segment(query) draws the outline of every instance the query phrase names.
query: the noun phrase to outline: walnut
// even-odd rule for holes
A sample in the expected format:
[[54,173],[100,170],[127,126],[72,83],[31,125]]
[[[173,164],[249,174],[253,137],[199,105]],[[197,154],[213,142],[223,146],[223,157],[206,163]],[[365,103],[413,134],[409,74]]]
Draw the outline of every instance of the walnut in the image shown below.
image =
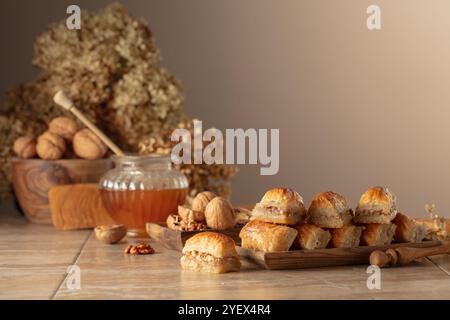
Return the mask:
[[224,198],[220,197],[216,197],[210,201],[206,207],[205,211],[205,215],[207,226],[213,229],[221,230],[233,228],[235,225],[235,218],[233,209],[230,203]]
[[207,226],[202,222],[197,222],[193,220],[182,220],[180,216],[178,215],[169,215],[166,221],[167,227],[174,230],[183,231],[199,231],[207,229]]
[[249,222],[251,215],[251,210],[247,209],[249,208],[240,207],[236,207],[238,208],[234,208],[234,212],[236,224],[239,224],[244,225]]
[[169,215],[166,220],[167,227],[171,229],[178,230],[180,225],[181,219],[178,215]]
[[201,222],[191,221],[181,221],[180,225],[177,228],[177,230],[184,231],[199,231],[206,230],[208,226]]
[[97,226],[94,231],[97,239],[104,242],[108,244],[113,244],[118,242],[124,238],[127,232],[127,229],[125,225],[121,224],[117,225],[105,225]]
[[68,141],[72,141],[75,134],[78,130],[79,129],[77,123],[73,120],[69,118],[65,117],[55,117],[49,124],[48,131],[57,134],[62,137]]
[[39,136],[36,148],[37,153],[39,157],[45,160],[54,160],[61,159],[64,154],[66,150],[66,144],[63,138],[56,134],[47,131],[43,134]]
[[205,220],[205,216],[203,212],[193,210],[185,206],[178,206],[178,213],[182,220],[184,221],[191,222],[189,221],[204,222]]
[[216,196],[217,195],[212,192],[208,191],[203,191],[205,192],[198,193],[193,200],[192,205],[192,210],[200,212],[204,212],[206,207],[210,201],[216,197]]
[[85,159],[92,160],[98,159],[104,157],[107,151],[108,150],[106,146],[91,130],[87,129],[79,130],[75,135],[73,139],[73,146],[75,154],[80,157]]
[[34,138],[29,136],[22,136],[15,140],[13,147],[13,151],[20,157],[25,159],[34,158],[36,155],[36,142]]
[[151,254],[155,253],[154,249],[148,244],[138,244],[136,245],[130,245],[125,249],[124,253],[129,254],[136,255],[140,255]]

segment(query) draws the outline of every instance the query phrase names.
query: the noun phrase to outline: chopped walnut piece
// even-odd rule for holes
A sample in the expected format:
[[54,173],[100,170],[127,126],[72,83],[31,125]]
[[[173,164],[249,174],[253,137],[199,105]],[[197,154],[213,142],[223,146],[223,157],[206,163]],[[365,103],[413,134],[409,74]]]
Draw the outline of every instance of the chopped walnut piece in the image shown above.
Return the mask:
[[199,231],[206,230],[208,227],[203,223],[192,221],[187,222],[185,221],[181,221],[180,225],[178,226],[178,230],[183,231]]
[[135,255],[139,255],[154,254],[155,252],[153,248],[148,244],[141,244],[143,243],[140,244],[127,246],[124,252],[124,253],[129,254]]

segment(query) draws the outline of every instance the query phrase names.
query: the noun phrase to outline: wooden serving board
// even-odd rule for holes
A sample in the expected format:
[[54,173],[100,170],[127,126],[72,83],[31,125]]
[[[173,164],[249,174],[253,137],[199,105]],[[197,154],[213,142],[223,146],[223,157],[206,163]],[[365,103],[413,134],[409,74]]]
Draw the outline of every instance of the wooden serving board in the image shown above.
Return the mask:
[[99,225],[108,224],[114,224],[113,220],[109,215],[103,204],[97,184],[73,184],[69,185],[56,186],[50,189],[49,194],[49,200],[53,225],[59,230],[71,230],[93,228]]
[[277,252],[268,253],[240,247],[237,247],[239,255],[255,262],[266,269],[272,270],[293,269],[348,265],[369,264],[369,256],[375,250],[380,250],[384,251],[389,248],[408,247],[412,247],[419,248],[436,246],[442,243],[439,241],[426,241],[418,243],[401,243],[382,246],[364,246],[352,248],[335,248],[311,250],[301,250]]
[[201,231],[180,231],[171,229],[164,223],[159,224],[155,223],[147,223],[146,228],[148,235],[153,239],[157,241],[166,247],[166,248],[175,250],[182,251],[185,243],[188,239],[196,234],[207,231],[215,232],[224,234],[232,238],[236,243],[236,245],[240,245],[239,233],[243,226],[239,225],[234,228],[226,230],[221,230],[209,229]]
[[49,160],[11,158],[11,167],[12,181],[15,193],[21,208],[28,220],[33,223],[40,224],[52,224],[51,208],[49,202],[49,190],[54,187],[63,185],[83,183],[92,183],[96,184],[107,171],[113,168],[113,162],[109,159],[86,160],[82,159],[71,159]]

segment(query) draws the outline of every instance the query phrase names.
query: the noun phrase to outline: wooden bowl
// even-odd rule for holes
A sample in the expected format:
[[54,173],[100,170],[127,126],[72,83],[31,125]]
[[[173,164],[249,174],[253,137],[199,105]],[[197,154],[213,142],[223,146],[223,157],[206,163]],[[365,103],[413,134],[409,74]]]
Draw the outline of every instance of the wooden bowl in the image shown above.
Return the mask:
[[20,206],[25,215],[30,222],[40,224],[52,224],[51,213],[49,203],[48,192],[53,186],[81,183],[98,183],[103,174],[112,168],[114,163],[108,158],[96,160],[70,159],[64,159],[51,161],[38,159],[27,159],[11,158],[12,181],[14,190]]

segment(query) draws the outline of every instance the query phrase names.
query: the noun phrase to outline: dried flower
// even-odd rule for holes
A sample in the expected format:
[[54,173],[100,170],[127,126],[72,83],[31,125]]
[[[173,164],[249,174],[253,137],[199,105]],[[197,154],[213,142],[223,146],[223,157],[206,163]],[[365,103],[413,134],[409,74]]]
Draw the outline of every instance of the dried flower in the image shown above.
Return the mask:
[[[83,27],[79,30],[68,30],[64,21],[50,25],[48,30],[36,39],[33,62],[42,72],[36,80],[21,84],[8,92],[4,107],[4,111],[0,116],[0,194],[4,195],[10,192],[10,182],[9,160],[12,155],[12,144],[17,137],[26,135],[37,136],[44,132],[50,120],[58,116],[68,116],[62,109],[54,105],[52,97],[58,90],[63,89],[70,95],[79,109],[103,130],[126,151],[133,152],[169,154],[170,150],[170,133],[174,128],[190,125],[190,120],[183,114],[181,107],[184,99],[180,83],[160,65],[161,57],[153,35],[146,23],[131,16],[125,7],[117,3],[113,3],[97,13],[83,12]],[[190,194],[194,195],[203,190],[210,190],[224,196],[229,194],[229,179],[237,172],[234,166],[183,165],[179,168],[187,175],[190,182]]]
[[448,229],[448,224],[450,224],[450,221],[441,216],[436,213],[436,204],[425,204],[425,211],[429,214],[430,219],[418,219],[417,222],[424,225],[427,229],[427,238],[429,239],[436,240],[434,239],[445,240],[450,236]]

